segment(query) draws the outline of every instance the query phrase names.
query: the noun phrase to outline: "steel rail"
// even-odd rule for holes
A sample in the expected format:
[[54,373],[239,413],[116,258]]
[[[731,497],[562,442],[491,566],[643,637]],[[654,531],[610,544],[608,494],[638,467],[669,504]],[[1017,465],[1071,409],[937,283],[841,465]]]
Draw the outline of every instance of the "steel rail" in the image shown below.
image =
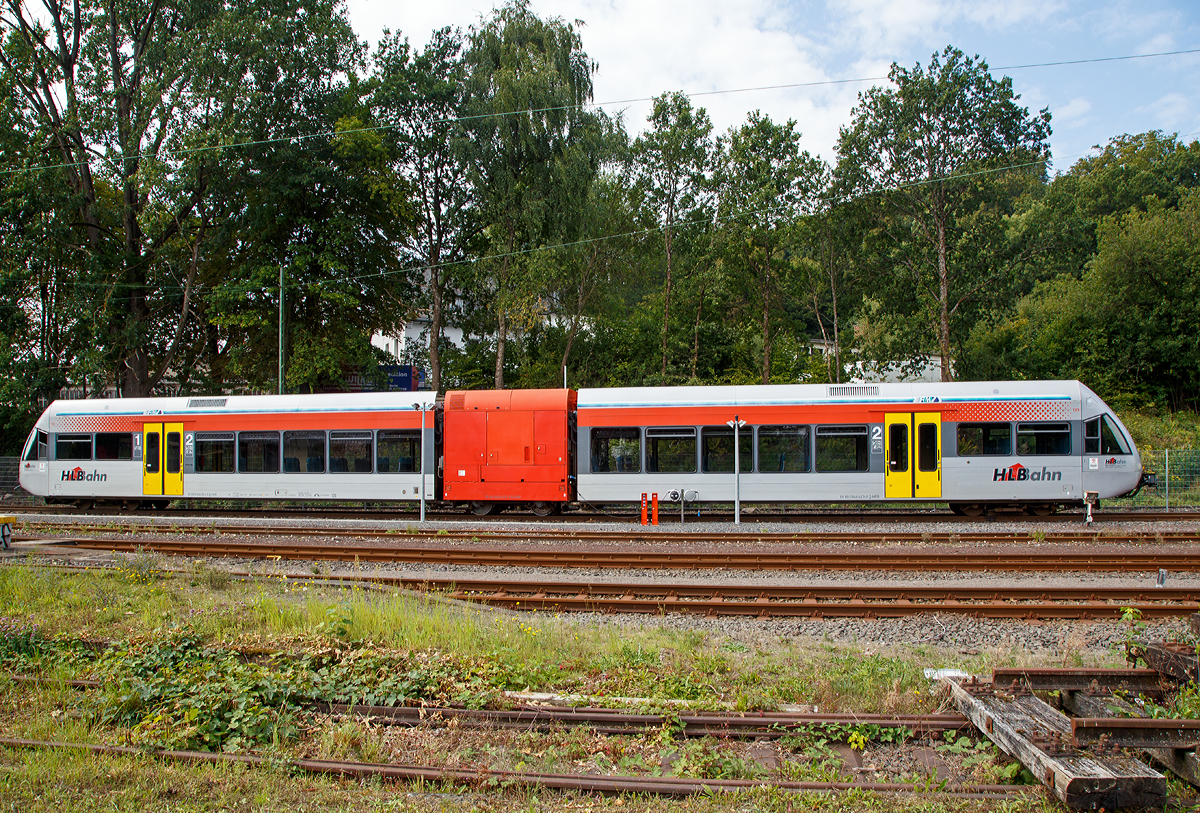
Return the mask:
[[[262,508],[252,509],[177,508],[128,512],[116,506],[82,509],[72,506],[14,506],[4,506],[8,512],[95,516],[113,516],[172,518],[199,518],[208,517],[292,519],[335,519],[418,520],[419,513],[401,508],[319,507],[299,509]],[[767,512],[742,510],[742,523],[830,521],[835,522],[932,522],[985,523],[1000,521],[1039,523],[1083,523],[1086,515],[1076,510],[1041,516],[1006,511],[973,517],[953,514],[944,509],[915,509],[907,512],[890,506],[878,509],[869,507],[847,510],[817,508]],[[508,512],[479,516],[454,510],[430,508],[427,515],[433,520],[470,521],[485,524],[519,521],[531,521],[550,524],[565,522],[639,522],[639,515],[634,509],[604,512],[573,509],[565,513],[542,517],[530,513]],[[1156,522],[1192,521],[1200,519],[1200,511],[1145,509],[1141,510],[1100,510],[1093,513],[1096,522],[1122,522],[1133,521]],[[720,511],[704,511],[698,518],[693,510],[687,521],[717,522],[733,520],[733,514]],[[679,525],[678,511],[663,510],[660,521],[664,525]]]
[[869,725],[891,729],[907,729],[914,735],[968,730],[974,726],[966,718],[956,714],[932,715],[808,714],[776,712],[682,712],[672,715],[644,714],[618,709],[587,707],[550,708],[546,707],[526,707],[514,710],[479,710],[445,707],[400,707],[333,704],[314,704],[314,711],[368,718],[377,723],[411,727],[455,720],[457,725],[547,731],[564,726],[585,726],[603,735],[634,735],[665,727],[684,737],[710,736],[765,739],[775,739],[814,727]]
[[[674,796],[683,796],[720,791],[731,792],[767,786],[799,791],[864,791],[987,799],[1009,797],[1033,792],[1029,786],[979,785],[952,792],[911,783],[849,783],[703,779],[639,776],[598,776],[473,769],[461,769],[308,759],[295,759],[287,764],[304,772],[353,777],[378,777],[408,781],[447,782],[486,787],[495,783],[552,789],[607,793],[629,793]],[[0,745],[13,748],[70,750],[115,756],[146,757],[201,763],[237,763],[254,766],[264,765],[266,758],[250,755],[189,751],[147,750],[132,747],[8,738],[0,738]],[[279,760],[271,759],[271,765],[277,765]]]
[[989,532],[985,531],[889,532],[778,532],[734,531],[707,532],[663,531],[639,528],[601,531],[557,528],[500,530],[396,529],[298,528],[245,525],[127,524],[122,525],[66,524],[54,526],[62,530],[81,533],[123,532],[267,536],[378,539],[415,541],[460,542],[464,543],[558,541],[662,544],[667,542],[686,543],[774,543],[839,542],[866,544],[917,543],[950,545],[969,544],[1091,543],[1124,544],[1194,544],[1200,542],[1200,531],[1188,530],[1123,532],[1118,530],[1038,531]]
[[463,548],[274,544],[217,539],[103,539],[99,538],[49,539],[43,541],[88,549],[129,552],[143,550],[182,555],[374,562],[413,562],[505,567],[631,568],[785,570],[1091,571],[1118,572],[1175,571],[1200,572],[1200,557],[1190,553],[1163,552],[1147,554],[1094,551],[1045,552],[1022,549],[1003,551],[840,550],[747,551],[736,549],[713,552],[708,551],[625,548],[580,550],[462,547]]
[[[686,737],[717,736],[763,739],[775,739],[812,727],[851,726],[873,726],[890,729],[906,729],[913,735],[962,731],[972,728],[973,724],[960,714],[898,715],[842,713],[826,714],[767,711],[682,711],[676,714],[643,713],[617,708],[582,706],[563,707],[521,704],[517,709],[474,709],[446,706],[385,706],[313,702],[304,704],[305,708],[318,713],[368,718],[381,724],[411,727],[453,721],[460,727],[495,728],[548,731],[565,726],[586,726],[603,735],[633,735],[668,726],[678,735]],[[2,674],[0,679],[21,683],[43,685],[52,682],[79,689],[98,689],[103,684],[94,680],[74,680],[52,681],[38,676]]]

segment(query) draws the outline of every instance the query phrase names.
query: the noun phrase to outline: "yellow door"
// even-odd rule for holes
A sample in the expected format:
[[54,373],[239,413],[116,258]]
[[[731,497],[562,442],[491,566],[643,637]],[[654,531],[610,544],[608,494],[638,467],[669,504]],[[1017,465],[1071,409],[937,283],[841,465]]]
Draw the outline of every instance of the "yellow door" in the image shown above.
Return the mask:
[[912,498],[914,489],[913,468],[912,413],[886,413],[885,418],[885,445],[886,451],[885,498],[904,499]]
[[143,425],[143,494],[148,495],[163,495],[163,460],[164,456],[163,439],[163,424],[148,424]]
[[920,499],[939,499],[942,493],[940,464],[941,460],[941,438],[940,413],[915,413],[914,417],[915,429],[915,455],[914,480],[915,490],[914,497]]
[[181,496],[183,492],[183,470],[182,466],[183,452],[183,423],[167,423],[162,426],[164,431],[163,450],[163,484],[162,495]]

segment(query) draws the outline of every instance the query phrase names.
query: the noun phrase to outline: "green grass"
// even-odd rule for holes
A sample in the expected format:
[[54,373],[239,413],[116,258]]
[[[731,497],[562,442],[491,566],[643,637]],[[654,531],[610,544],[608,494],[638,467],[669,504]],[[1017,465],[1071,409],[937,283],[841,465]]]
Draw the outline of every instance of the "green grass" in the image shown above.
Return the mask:
[[[247,750],[281,757],[301,755],[372,761],[423,755],[431,761],[457,759],[501,769],[575,772],[582,763],[597,771],[735,777],[835,779],[846,771],[820,744],[828,733],[788,754],[775,772],[766,771],[736,742],[717,740],[680,742],[667,731],[616,739],[573,728],[544,735],[413,730],[404,736],[355,720],[316,725],[298,705],[308,695],[380,702],[388,698],[502,707],[504,689],[647,698],[651,708],[670,709],[669,700],[688,700],[699,706],[768,709],[786,703],[818,705],[822,711],[922,713],[937,707],[920,670],[926,665],[984,667],[1019,655],[962,655],[934,650],[870,652],[820,641],[760,638],[751,643],[690,631],[583,624],[548,613],[515,614],[468,607],[427,595],[300,584],[272,577],[232,581],[205,567],[173,575],[164,560],[139,553],[119,570],[61,571],[24,564],[0,565],[0,670],[52,678],[101,677],[104,689],[81,692],[54,682],[32,686],[0,680],[0,729],[6,737]],[[195,766],[54,752],[0,749],[0,799],[18,810],[429,810],[620,809],[675,810],[982,810],[974,803],[855,794],[839,796],[795,795],[772,790],[682,801],[602,798],[509,788],[414,796],[412,786],[289,775],[283,769]],[[90,639],[123,642],[105,656],[79,643]],[[1036,802],[1020,801],[1011,810],[1040,810]]]

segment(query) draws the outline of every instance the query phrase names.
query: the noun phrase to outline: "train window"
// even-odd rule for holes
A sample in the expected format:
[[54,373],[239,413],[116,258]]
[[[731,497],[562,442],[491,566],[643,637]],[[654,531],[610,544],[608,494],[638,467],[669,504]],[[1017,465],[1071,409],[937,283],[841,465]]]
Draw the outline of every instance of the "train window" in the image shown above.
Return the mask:
[[325,432],[317,430],[306,430],[304,431],[284,431],[283,436],[283,460],[285,472],[324,473],[325,468]]
[[157,474],[160,470],[160,433],[153,431],[145,432],[144,472],[150,474]]
[[938,470],[938,426],[931,423],[925,423],[918,426],[917,435],[917,467],[920,472],[933,472]]
[[37,460],[48,460],[48,434],[40,430],[37,433]]
[[34,461],[40,459],[46,459],[47,445],[47,436],[45,432],[34,429],[30,434],[23,454],[22,459],[26,461]]
[[891,424],[888,430],[888,471],[893,472],[906,472],[909,468],[909,425],[902,423]]
[[419,430],[379,430],[377,437],[377,473],[415,473],[421,471],[421,438]]
[[279,471],[279,432],[239,432],[238,437],[238,471],[248,473],[273,473]]
[[1066,422],[1040,422],[1036,423],[1022,423],[1017,425],[1017,455],[1054,455],[1059,456],[1071,454],[1070,425]]
[[370,473],[372,469],[373,438],[371,431],[331,431],[329,435],[329,464],[330,472],[345,472]]
[[1125,442],[1123,434],[1113,420],[1107,415],[1102,419],[1100,453],[1105,455],[1130,454],[1130,450]]
[[177,432],[170,432],[166,434],[166,472],[173,474],[180,474],[182,457],[181,450],[181,433]]
[[[702,472],[725,472],[732,473],[734,469],[734,433],[732,428],[723,426],[701,428],[702,444]],[[753,441],[754,431],[752,427],[743,427],[739,429],[739,465],[742,472],[753,472]]]
[[758,472],[809,472],[811,467],[810,452],[810,427],[799,425],[777,425],[773,426],[759,426],[758,431]]
[[640,429],[636,427],[626,428],[593,428],[590,433],[591,453],[590,471],[594,473],[637,473],[641,471],[641,436]]
[[1084,422],[1084,454],[1099,454],[1100,444],[1100,417]]
[[56,438],[56,460],[92,460],[92,436],[88,434],[58,434]]
[[696,472],[696,433],[694,427],[652,427],[646,429],[646,471],[651,472]]
[[235,434],[231,433],[196,433],[194,437],[195,443],[195,471],[199,473],[230,473],[235,471]]
[[95,438],[95,459],[100,460],[132,460],[132,433],[96,433]]
[[857,426],[818,426],[816,432],[816,462],[818,471],[833,472],[870,471],[870,463],[868,434],[866,425]]
[[1011,425],[1007,423],[959,423],[957,430],[957,455],[963,457],[1000,455],[1007,456],[1012,454],[1011,433]]

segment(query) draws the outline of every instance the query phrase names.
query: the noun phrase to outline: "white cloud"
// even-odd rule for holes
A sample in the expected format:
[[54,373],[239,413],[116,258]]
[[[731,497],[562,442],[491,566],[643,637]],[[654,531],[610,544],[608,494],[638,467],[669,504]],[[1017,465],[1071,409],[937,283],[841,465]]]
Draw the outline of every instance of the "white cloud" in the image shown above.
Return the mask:
[[1138,108],[1136,112],[1144,114],[1148,123],[1144,130],[1155,129],[1173,130],[1182,126],[1193,123],[1195,118],[1191,102],[1186,96],[1177,92],[1171,92],[1162,96],[1144,107]]
[[1091,102],[1084,98],[1076,97],[1065,104],[1052,111],[1054,127],[1077,127],[1091,120],[1087,115],[1092,107]]

